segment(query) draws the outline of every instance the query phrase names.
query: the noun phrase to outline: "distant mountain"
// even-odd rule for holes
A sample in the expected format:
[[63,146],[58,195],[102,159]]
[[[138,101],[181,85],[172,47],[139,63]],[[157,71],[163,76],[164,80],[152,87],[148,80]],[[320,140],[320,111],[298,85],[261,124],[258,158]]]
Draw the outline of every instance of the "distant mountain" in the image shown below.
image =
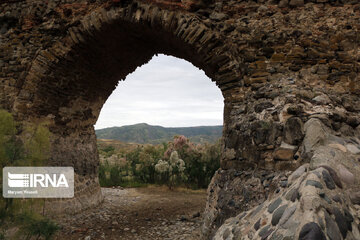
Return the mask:
[[153,144],[157,144],[168,141],[172,140],[174,135],[183,135],[190,139],[192,142],[201,143],[207,142],[212,143],[216,142],[222,135],[222,126],[210,126],[188,127],[171,128],[167,128],[160,126],[154,126],[144,123],[138,124],[119,127],[114,127],[96,130],[97,138],[102,139],[110,139],[119,140],[125,142],[144,144],[148,143]]

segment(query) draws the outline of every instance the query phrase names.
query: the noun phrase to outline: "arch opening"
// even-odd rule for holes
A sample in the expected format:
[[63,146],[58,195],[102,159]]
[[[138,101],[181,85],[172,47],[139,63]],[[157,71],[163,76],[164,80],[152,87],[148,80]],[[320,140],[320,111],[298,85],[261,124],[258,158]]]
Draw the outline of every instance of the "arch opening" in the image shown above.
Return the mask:
[[125,81],[121,81],[117,87],[108,98],[103,106],[100,114],[94,129],[101,129],[141,123],[146,123],[150,125],[158,125],[164,127],[186,127],[223,125],[223,97],[219,89],[215,85],[203,72],[185,60],[161,54],[154,57],[146,64],[127,76]]
[[[142,184],[168,184],[171,180],[171,173],[178,174],[170,169],[166,170],[167,181],[164,174],[156,170],[155,166],[161,162],[177,169],[177,165],[172,166],[171,156],[176,153],[183,164],[177,185],[200,188],[206,188],[215,172],[219,168],[221,147],[220,141],[223,127],[223,98],[219,89],[205,76],[204,72],[196,68],[190,63],[178,58],[163,55],[159,55],[127,77],[114,91],[104,105],[98,120],[95,126],[101,167],[103,173],[99,175],[103,187],[123,185],[130,178]],[[110,174],[112,170],[120,175],[113,181]]]

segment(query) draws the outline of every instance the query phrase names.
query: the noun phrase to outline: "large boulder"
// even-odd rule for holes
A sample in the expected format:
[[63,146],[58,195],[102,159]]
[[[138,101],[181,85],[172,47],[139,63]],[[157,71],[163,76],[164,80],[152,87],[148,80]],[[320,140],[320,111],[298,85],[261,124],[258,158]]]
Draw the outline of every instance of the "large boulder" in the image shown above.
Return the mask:
[[315,148],[319,146],[323,143],[329,132],[324,125],[319,119],[315,118],[312,118],[306,122],[304,126],[305,136],[303,142],[303,144],[305,152],[311,152],[316,149]]

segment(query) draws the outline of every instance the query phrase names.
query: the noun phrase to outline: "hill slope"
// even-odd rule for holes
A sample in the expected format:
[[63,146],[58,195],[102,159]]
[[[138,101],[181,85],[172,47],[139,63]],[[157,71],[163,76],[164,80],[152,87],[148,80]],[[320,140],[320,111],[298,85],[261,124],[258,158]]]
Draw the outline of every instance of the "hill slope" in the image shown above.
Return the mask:
[[143,123],[139,124],[119,127],[114,127],[96,130],[97,138],[102,139],[113,139],[128,142],[144,144],[147,143],[156,144],[169,141],[173,138],[174,135],[183,135],[190,139],[191,141],[199,143],[206,142],[213,143],[219,139],[222,135],[222,126],[209,126],[189,127],[171,128],[167,128],[159,126],[154,126]]

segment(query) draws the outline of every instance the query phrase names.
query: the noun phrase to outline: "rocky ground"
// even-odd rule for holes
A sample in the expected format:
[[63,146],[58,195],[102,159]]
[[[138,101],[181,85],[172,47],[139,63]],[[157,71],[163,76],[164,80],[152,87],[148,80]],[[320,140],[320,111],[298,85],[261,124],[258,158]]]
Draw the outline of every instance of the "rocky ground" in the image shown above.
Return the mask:
[[87,240],[100,239],[199,239],[201,219],[200,215],[203,211],[205,206],[206,196],[205,191],[193,191],[181,189],[176,191],[170,191],[164,187],[149,187],[145,188],[131,188],[127,189],[109,188],[101,188],[104,196],[104,201],[99,207],[85,211],[74,216],[65,216],[57,220],[62,228],[57,234],[55,239],[83,239]]

